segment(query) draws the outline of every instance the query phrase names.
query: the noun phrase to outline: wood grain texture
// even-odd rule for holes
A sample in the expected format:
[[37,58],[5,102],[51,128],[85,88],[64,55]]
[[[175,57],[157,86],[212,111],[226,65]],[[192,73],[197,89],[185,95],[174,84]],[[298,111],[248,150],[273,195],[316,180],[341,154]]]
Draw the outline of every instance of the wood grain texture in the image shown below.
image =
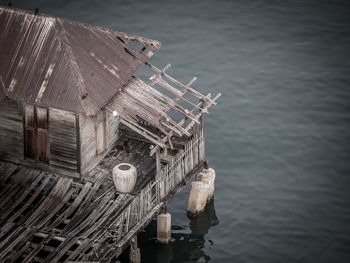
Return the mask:
[[69,171],[77,171],[77,155],[76,116],[74,113],[66,111],[51,108],[49,112],[50,119],[49,124],[50,138],[50,166],[56,168],[63,169]]
[[17,163],[23,160],[24,154],[23,117],[23,109],[22,104],[9,99],[6,99],[0,103],[0,160],[4,160]]
[[[118,130],[120,121],[119,117],[114,117],[109,111],[101,110],[96,116],[92,117],[85,116],[83,115],[79,115],[80,146],[81,164],[80,170],[83,176],[93,169],[115,145],[115,144],[119,137],[119,133]],[[105,118],[105,131],[106,141],[102,143],[106,143],[107,150],[105,151],[97,151],[96,138],[97,138],[96,133],[98,127],[98,123],[101,123],[101,118]],[[96,153],[100,152],[100,154]]]
[[[122,138],[118,142],[117,146],[104,158],[100,165],[94,168],[91,173],[96,174],[85,177],[92,180],[78,183],[59,174],[52,174],[20,166],[0,162],[0,182],[6,182],[6,186],[0,190],[0,261],[9,262],[33,261],[42,262],[85,261],[111,262],[130,244],[131,238],[144,228],[162,208],[170,200],[180,191],[191,178],[202,170],[206,161],[203,154],[204,135],[201,130],[184,142],[184,147],[178,151],[168,160],[167,164],[161,163],[159,175],[155,178],[155,159],[149,156],[150,149],[148,143]],[[134,163],[140,173],[137,190],[132,194],[116,194],[110,178],[110,169],[120,162],[127,162]],[[152,161],[150,171],[145,167],[147,158]],[[42,257],[42,253],[48,256]]]

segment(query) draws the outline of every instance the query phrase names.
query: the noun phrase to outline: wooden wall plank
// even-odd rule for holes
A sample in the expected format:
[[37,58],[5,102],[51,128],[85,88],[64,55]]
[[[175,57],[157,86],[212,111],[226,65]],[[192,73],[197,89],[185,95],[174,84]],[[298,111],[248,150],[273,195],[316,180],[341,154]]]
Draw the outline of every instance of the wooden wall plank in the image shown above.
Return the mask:
[[22,104],[10,99],[6,99],[0,103],[0,160],[4,160],[17,163],[24,159],[24,147],[23,124],[23,109]]
[[[80,144],[81,165],[80,169],[82,175],[86,175],[90,171],[103,159],[105,155],[115,144],[119,137],[119,133],[118,130],[120,121],[119,117],[114,117],[110,111],[101,110],[97,115],[92,117],[88,117],[83,115],[79,115]],[[105,131],[107,147],[107,150],[97,154],[96,145],[96,133],[97,125],[101,115],[104,115],[106,119],[105,126],[106,124]]]
[[66,170],[71,171],[77,171],[77,155],[76,116],[74,113],[57,109],[50,108],[49,115],[50,150],[50,166],[57,168]]

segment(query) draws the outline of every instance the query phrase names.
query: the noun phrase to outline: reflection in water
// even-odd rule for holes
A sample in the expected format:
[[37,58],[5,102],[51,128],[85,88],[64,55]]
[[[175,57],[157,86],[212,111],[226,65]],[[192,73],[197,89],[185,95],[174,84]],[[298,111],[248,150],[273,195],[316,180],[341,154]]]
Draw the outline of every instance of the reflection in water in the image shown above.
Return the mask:
[[[209,262],[210,258],[204,251],[205,243],[205,233],[206,235],[212,226],[218,225],[219,222],[214,207],[214,201],[211,201],[206,207],[203,213],[195,219],[191,219],[189,224],[191,232],[186,234],[186,228],[179,226],[172,226],[172,239],[168,245],[163,245],[157,242],[156,237],[156,220],[152,221],[150,225],[139,236],[139,244],[142,248],[141,252],[142,262],[159,262],[163,263],[178,262],[195,262],[201,259],[201,262]],[[211,246],[213,245],[213,241],[207,240]]]

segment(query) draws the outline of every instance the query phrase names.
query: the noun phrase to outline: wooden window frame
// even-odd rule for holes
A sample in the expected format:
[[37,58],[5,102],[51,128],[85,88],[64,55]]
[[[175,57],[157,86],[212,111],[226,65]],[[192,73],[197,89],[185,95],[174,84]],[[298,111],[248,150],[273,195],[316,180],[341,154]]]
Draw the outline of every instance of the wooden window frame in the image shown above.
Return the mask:
[[[38,162],[49,164],[50,155],[49,130],[49,108],[44,107],[31,104],[24,104],[23,128],[24,136],[24,160],[32,160]],[[43,110],[46,115],[42,115],[46,121],[39,123],[38,115],[43,114],[39,112]],[[28,117],[30,111],[26,110],[32,106],[32,112],[33,116],[32,118]],[[46,145],[46,149],[38,146],[41,141]],[[29,137],[31,138],[32,142],[31,147],[28,146],[30,145],[28,142]],[[28,136],[30,130],[32,134]],[[32,154],[28,154],[30,150]]]
[[[106,152],[107,148],[107,130],[106,115],[104,111],[102,111],[97,114],[95,129],[96,141],[96,155],[100,155]],[[103,145],[100,150],[99,148],[99,139],[100,141],[99,134],[99,125],[102,124],[103,134]]]

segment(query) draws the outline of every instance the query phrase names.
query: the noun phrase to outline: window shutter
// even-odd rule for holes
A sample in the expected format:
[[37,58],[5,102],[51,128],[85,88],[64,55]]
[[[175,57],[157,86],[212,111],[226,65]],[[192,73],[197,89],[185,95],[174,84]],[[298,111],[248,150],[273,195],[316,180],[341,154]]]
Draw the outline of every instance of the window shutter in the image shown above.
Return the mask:
[[25,153],[26,157],[32,159],[36,159],[36,141],[35,130],[34,128],[26,127],[25,130],[25,143],[26,141],[25,149]]
[[103,153],[106,149],[106,134],[105,125],[105,121],[104,119],[100,121],[99,121],[96,128],[96,153],[99,154]]
[[31,159],[37,159],[40,161],[48,163],[49,161],[49,146],[48,123],[48,109],[27,104],[25,106],[24,134],[25,138],[25,157]]
[[38,160],[44,162],[48,162],[49,160],[49,151],[48,124],[48,111],[46,108],[36,107],[36,117],[37,137],[37,148]]

